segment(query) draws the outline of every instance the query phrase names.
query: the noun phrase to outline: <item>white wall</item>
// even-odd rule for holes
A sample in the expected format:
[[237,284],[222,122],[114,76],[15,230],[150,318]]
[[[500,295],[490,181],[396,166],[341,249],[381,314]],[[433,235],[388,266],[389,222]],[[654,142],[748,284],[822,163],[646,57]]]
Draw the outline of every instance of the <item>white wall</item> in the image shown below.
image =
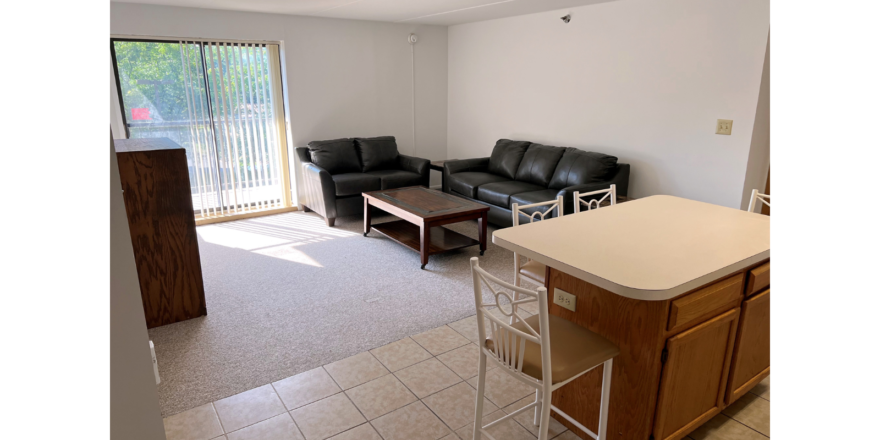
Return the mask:
[[114,145],[111,137],[110,148],[110,272],[111,276],[110,305],[110,344],[110,375],[111,440],[166,440],[149,347],[148,336],[126,213]]
[[[522,139],[554,145],[576,147],[611,154],[632,165],[630,195],[641,197],[656,194],[669,194],[739,208],[753,129],[769,25],[769,0],[627,0],[449,27],[448,158],[486,157],[498,138]],[[715,135],[715,123],[718,118],[734,120],[732,136]],[[573,20],[564,25],[559,17],[570,10]]]
[[747,209],[750,201],[751,191],[757,189],[763,193],[766,187],[770,166],[770,46],[769,35],[767,44],[755,120],[752,133],[751,146],[744,181],[741,209]]
[[442,26],[386,23],[298,16],[119,3],[111,3],[111,34],[282,41],[282,57],[286,73],[288,120],[294,146],[305,146],[309,141],[345,137],[391,135],[396,136],[401,154],[413,154],[412,73],[412,58],[407,36],[413,32],[419,35],[419,42],[415,45],[416,155],[430,159],[446,159],[447,28]]

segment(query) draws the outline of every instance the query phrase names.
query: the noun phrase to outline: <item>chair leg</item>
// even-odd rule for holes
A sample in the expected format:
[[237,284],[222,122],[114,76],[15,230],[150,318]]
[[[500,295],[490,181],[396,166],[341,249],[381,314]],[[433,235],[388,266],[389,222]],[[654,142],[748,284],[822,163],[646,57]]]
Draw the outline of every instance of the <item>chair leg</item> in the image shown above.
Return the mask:
[[[519,272],[519,255],[514,253],[514,265],[515,269],[514,280],[514,285],[518,287],[522,286],[521,285],[521,280]],[[515,324],[515,320],[513,316],[511,316],[509,322],[510,326],[511,325]],[[518,300],[518,293],[514,291],[514,301]],[[512,306],[513,311],[516,312],[516,306]]]
[[335,223],[336,218],[325,218],[325,221],[328,227],[333,227]]
[[537,404],[534,410],[534,425],[540,425],[540,419],[542,408],[542,389],[538,388],[535,395],[535,401]]
[[598,440],[605,440],[608,421],[608,414],[611,380],[613,365],[613,359],[608,359],[603,366],[603,375],[600,408],[600,416],[598,432]]
[[481,440],[481,435],[484,397],[485,389],[486,365],[486,355],[480,350],[479,364],[478,369],[478,381],[476,393],[475,414],[473,440]]
[[547,385],[546,388],[542,393],[541,416],[539,430],[538,440],[548,440],[549,436],[549,429],[551,408],[551,404],[550,404],[552,393]]
[[519,287],[521,286],[521,282],[519,270],[520,266],[520,259],[519,255],[515,253],[514,256],[514,271],[515,269],[514,278],[514,284],[515,286]]
[[[511,307],[512,312],[510,317],[509,320],[509,325],[513,325],[516,323],[516,319],[515,314],[516,314],[518,310],[518,306],[516,304],[512,304]],[[515,302],[519,300],[519,293],[514,291],[513,294],[513,301]]]

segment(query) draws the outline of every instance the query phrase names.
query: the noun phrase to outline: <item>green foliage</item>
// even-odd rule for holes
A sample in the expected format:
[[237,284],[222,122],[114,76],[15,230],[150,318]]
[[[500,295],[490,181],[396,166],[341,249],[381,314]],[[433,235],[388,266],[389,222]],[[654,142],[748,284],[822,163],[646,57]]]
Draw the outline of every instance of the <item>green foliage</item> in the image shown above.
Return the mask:
[[[157,43],[117,41],[115,47],[119,77],[126,119],[131,123],[132,117],[131,108],[150,108],[151,117],[154,121],[169,120],[187,120],[187,104],[184,85],[183,63],[181,57],[180,45],[176,43]],[[197,51],[191,59],[191,65],[199,66],[200,60]],[[156,82],[151,84],[145,81]]]
[[[268,71],[268,51],[264,48],[212,45],[202,48],[202,43],[181,45],[177,42],[154,42],[114,41],[114,47],[125,115],[133,138],[169,137],[186,149],[192,173],[195,167],[215,166],[210,162],[215,159],[226,180],[235,174],[239,178],[256,179],[276,161],[270,153],[277,148],[269,131],[273,124],[272,109],[267,100],[271,93]],[[148,108],[151,120],[134,120],[132,109]],[[191,183],[196,186],[199,176],[191,174]],[[214,124],[210,124],[209,106],[213,114]],[[195,127],[190,125],[191,120],[198,121]]]
[[[229,46],[208,46],[205,63],[208,72],[203,72],[201,45],[187,44],[182,52],[180,43],[116,41],[114,45],[126,120],[132,121],[131,108],[149,108],[153,121],[186,121],[190,119],[185,86],[185,77],[190,79],[196,96],[189,99],[202,100],[201,104],[207,106],[206,98],[210,95],[215,118],[222,119],[227,114],[234,118],[251,111],[262,113],[268,109],[260,92],[264,86],[268,90],[267,54],[265,48],[244,48]],[[201,119],[200,102],[191,102],[196,119]],[[204,85],[206,73],[210,93],[205,93]]]

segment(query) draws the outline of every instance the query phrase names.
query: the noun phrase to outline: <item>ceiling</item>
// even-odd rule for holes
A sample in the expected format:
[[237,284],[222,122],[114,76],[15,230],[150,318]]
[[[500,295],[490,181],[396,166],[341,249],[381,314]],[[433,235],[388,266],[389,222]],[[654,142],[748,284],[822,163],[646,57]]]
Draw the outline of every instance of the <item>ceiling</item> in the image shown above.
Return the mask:
[[115,2],[149,4],[270,13],[315,16],[333,18],[443,25],[452,25],[568,8],[572,7],[606,2],[611,0],[111,0]]

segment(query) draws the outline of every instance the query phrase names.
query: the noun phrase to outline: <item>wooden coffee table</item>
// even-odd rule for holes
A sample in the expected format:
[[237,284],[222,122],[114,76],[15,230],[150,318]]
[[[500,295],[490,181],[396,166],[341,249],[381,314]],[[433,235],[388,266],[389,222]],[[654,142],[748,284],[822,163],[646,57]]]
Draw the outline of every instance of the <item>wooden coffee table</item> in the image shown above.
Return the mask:
[[[424,269],[430,255],[441,253],[470,246],[480,245],[480,256],[485,252],[487,243],[487,221],[488,207],[465,199],[421,186],[368,192],[364,193],[364,237],[373,229],[403,245],[420,253],[421,259],[421,268]],[[441,226],[474,219],[478,221],[479,241]],[[400,218],[401,220],[371,225],[371,206],[380,209]]]

